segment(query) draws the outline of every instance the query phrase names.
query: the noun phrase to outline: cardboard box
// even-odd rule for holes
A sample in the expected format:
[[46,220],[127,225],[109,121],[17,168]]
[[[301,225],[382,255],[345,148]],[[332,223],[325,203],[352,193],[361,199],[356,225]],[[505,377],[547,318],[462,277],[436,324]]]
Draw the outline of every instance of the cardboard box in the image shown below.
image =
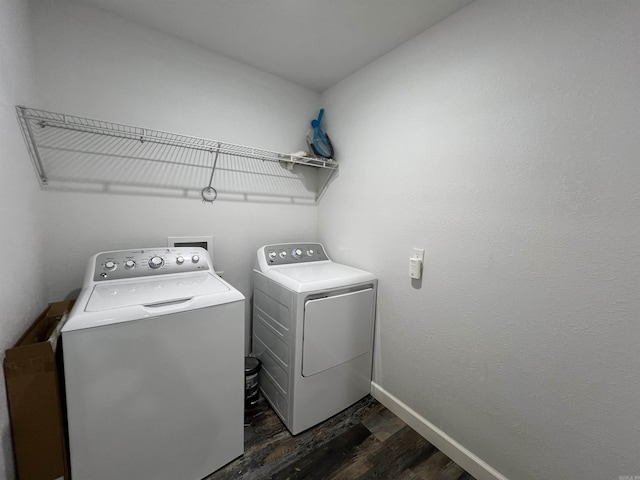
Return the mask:
[[69,311],[73,302],[68,301],[49,304],[48,308],[42,313],[13,347],[5,352],[4,369],[17,473],[19,480],[49,480],[68,478],[68,474],[65,433],[58,367],[56,361],[57,344],[65,314]]

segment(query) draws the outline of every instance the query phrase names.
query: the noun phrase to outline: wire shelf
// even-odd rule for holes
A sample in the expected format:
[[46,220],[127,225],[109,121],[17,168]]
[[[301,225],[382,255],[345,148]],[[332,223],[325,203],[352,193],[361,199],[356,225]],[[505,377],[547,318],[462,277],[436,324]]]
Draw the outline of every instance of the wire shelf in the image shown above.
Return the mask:
[[41,184],[50,188],[108,191],[132,191],[191,196],[198,196],[201,189],[209,184],[214,163],[217,156],[213,182],[217,191],[246,200],[251,195],[259,197],[283,197],[290,201],[319,199],[339,165],[332,159],[304,157],[195,137],[17,106],[18,119],[31,158]]

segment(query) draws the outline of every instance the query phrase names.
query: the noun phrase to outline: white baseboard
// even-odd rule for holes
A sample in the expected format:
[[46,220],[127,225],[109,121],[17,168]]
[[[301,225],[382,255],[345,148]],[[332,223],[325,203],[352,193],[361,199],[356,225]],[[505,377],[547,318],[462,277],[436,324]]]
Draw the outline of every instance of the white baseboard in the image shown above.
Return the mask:
[[373,381],[371,387],[371,394],[376,399],[452,460],[478,480],[509,480],[501,474],[422,416]]

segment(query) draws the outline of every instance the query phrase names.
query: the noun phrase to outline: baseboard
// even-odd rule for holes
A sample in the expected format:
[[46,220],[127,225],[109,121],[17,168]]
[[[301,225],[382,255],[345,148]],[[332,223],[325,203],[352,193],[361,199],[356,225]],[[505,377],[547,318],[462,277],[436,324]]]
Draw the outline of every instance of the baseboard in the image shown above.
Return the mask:
[[509,480],[501,474],[422,416],[373,381],[371,387],[371,395],[400,418],[428,441],[478,480]]

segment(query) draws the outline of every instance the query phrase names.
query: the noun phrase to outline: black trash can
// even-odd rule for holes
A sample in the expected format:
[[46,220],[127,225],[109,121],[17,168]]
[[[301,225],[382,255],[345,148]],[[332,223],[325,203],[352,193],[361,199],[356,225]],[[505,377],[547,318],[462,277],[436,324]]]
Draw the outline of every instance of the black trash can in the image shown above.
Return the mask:
[[260,360],[254,357],[245,357],[245,408],[248,409],[252,408],[258,403],[259,395],[259,386],[258,377],[261,366]]

